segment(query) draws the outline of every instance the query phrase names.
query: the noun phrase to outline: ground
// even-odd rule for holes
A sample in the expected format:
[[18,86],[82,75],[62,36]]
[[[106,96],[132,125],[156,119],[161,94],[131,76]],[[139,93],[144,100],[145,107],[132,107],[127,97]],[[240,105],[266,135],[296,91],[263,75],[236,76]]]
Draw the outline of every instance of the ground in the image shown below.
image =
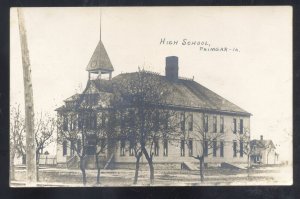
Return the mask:
[[[222,186],[233,185],[288,185],[292,184],[292,166],[272,166],[268,167],[251,168],[248,176],[247,170],[236,170],[220,168],[210,168],[205,170],[205,178],[204,182],[199,182],[199,171],[188,171],[174,170],[176,171],[165,170],[155,171],[155,182],[153,186],[213,186],[218,185]],[[82,176],[80,170],[75,170],[55,168],[50,168],[42,167],[40,169],[38,186],[56,186],[54,187],[66,186],[71,187],[82,186]],[[120,169],[116,170],[101,170],[101,184],[97,185],[96,180],[97,170],[87,170],[87,186],[132,186],[134,170],[123,170]],[[25,186],[25,177],[26,173],[25,168],[19,167],[16,171],[16,180],[12,181],[11,186]],[[139,180],[137,186],[149,186],[149,172],[145,170],[139,172]]]

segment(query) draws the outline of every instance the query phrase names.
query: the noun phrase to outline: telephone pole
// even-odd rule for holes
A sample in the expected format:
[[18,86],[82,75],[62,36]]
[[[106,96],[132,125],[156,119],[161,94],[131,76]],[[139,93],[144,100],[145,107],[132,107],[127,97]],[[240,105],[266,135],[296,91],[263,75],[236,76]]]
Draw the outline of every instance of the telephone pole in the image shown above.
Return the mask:
[[23,75],[24,85],[25,107],[25,119],[26,141],[26,186],[36,186],[37,181],[36,158],[35,148],[36,148],[35,144],[34,123],[34,113],[33,94],[31,76],[31,72],[29,54],[29,49],[28,51],[26,32],[22,10],[18,8],[17,10],[18,12],[19,28],[21,48],[22,55]]

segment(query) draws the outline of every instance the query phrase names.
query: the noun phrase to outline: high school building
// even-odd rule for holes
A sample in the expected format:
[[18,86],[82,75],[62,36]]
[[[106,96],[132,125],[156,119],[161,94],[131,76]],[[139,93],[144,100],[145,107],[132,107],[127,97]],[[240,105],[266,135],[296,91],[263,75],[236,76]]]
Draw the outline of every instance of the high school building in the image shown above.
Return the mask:
[[[250,118],[251,114],[198,83],[192,79],[180,78],[179,73],[178,57],[174,56],[166,57],[165,75],[159,75],[166,84],[173,91],[170,103],[176,110],[180,116],[180,130],[189,132],[189,136],[188,140],[179,139],[169,140],[161,139],[154,142],[154,154],[153,161],[156,168],[162,169],[166,168],[179,169],[184,166],[191,167],[199,162],[192,156],[201,155],[205,155],[205,164],[218,166],[223,163],[234,164],[243,164],[247,163],[247,156],[244,149],[249,146],[250,132]],[[65,100],[65,105],[57,109],[58,117],[63,118],[63,126],[61,130],[69,130],[80,128],[80,122],[75,120],[80,117],[72,114],[74,104],[81,103],[81,95],[98,95],[97,100],[93,102],[96,107],[100,107],[98,117],[101,118],[101,112],[110,107],[109,100],[114,94],[111,86],[113,82],[121,79],[126,80],[134,77],[137,73],[122,73],[112,78],[112,73],[114,69],[109,57],[101,40],[100,40],[90,60],[86,69],[88,73],[88,81],[85,89],[82,94],[76,94]],[[129,141],[121,139],[114,143],[113,150],[107,150],[101,155],[104,162],[103,167],[120,168],[134,168],[135,164],[135,158]],[[70,143],[66,141],[57,145],[57,164],[68,167],[78,167],[78,159],[72,148],[76,143]],[[92,137],[86,140],[88,157],[87,167],[95,168],[95,160],[94,155],[96,146]],[[199,140],[199,126],[201,126],[207,136],[213,138],[212,140]],[[140,161],[142,165],[147,162],[144,156]],[[101,122],[96,116],[95,123]]]

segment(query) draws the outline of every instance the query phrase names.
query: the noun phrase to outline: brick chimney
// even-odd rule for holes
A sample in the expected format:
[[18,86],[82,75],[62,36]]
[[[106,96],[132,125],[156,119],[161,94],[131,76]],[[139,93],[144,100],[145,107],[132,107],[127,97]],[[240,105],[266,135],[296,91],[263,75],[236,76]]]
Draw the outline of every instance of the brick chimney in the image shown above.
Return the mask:
[[263,139],[263,135],[260,135],[260,139],[262,142]]
[[178,78],[178,69],[179,71],[178,62],[178,57],[176,56],[168,56],[167,58],[166,56],[166,61],[165,74],[166,78],[170,80],[177,80]]

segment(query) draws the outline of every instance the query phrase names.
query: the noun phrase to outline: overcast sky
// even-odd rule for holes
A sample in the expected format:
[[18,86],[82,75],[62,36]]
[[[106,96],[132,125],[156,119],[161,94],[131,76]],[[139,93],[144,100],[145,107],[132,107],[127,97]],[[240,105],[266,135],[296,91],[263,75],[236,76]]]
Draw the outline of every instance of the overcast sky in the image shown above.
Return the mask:
[[[123,72],[132,72],[137,70],[139,66],[158,73],[164,74],[166,56],[174,55],[179,57],[179,76],[194,78],[199,83],[253,114],[251,118],[251,135],[253,139],[258,138],[262,134],[265,139],[272,139],[277,146],[281,159],[291,159],[292,155],[292,30],[292,7],[265,7],[188,7],[110,8],[102,8],[102,40],[108,53],[115,70],[113,77]],[[25,8],[24,13],[31,63],[35,111],[43,111],[55,114],[54,109],[62,105],[64,100],[85,87],[87,82],[88,74],[85,69],[94,50],[99,40],[100,8]],[[10,91],[11,103],[17,103],[24,104],[23,82],[21,56],[17,14],[16,9],[12,8],[11,13]],[[190,46],[180,44],[184,38],[190,41],[205,41],[212,47],[235,49],[239,51],[217,52],[200,51],[200,46]],[[164,40],[178,41],[178,45],[162,45],[159,41]]]

